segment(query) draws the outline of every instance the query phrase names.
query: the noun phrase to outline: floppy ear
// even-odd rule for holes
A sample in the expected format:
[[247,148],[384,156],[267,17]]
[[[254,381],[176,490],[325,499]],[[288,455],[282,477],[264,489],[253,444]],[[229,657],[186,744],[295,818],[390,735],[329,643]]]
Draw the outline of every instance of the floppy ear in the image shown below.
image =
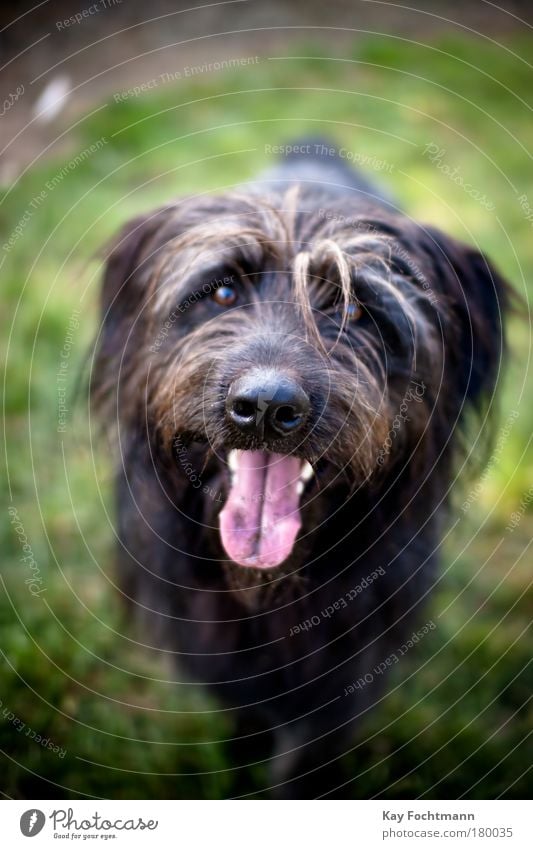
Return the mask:
[[431,242],[426,249],[430,254],[433,267],[437,300],[443,299],[443,326],[450,377],[453,381],[461,404],[467,401],[479,407],[492,396],[497,382],[505,346],[504,321],[508,309],[511,292],[510,286],[480,251],[443,234],[439,230],[429,227],[424,230]]
[[149,266],[159,242],[157,238],[167,217],[168,208],[162,208],[148,215],[139,216],[129,221],[109,244],[105,252],[105,265],[100,296],[100,323],[91,378],[91,399],[96,408],[102,408],[111,396],[112,388],[117,380],[119,363],[122,369],[126,367],[125,350],[127,343],[130,354],[133,345],[128,343],[128,335],[141,310],[148,283]]
[[151,244],[156,233],[161,227],[166,217],[167,209],[159,209],[149,215],[142,215],[134,218],[125,224],[115,238],[110,242],[105,252],[106,260],[101,293],[101,317],[105,325],[116,325],[134,317],[142,301],[146,283],[145,274],[145,265],[152,255],[156,246]]

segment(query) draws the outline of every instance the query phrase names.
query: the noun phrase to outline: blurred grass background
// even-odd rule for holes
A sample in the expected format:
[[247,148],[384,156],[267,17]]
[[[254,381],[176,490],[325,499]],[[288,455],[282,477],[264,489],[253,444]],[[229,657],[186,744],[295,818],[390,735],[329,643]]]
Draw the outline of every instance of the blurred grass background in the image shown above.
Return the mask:
[[[518,198],[525,193],[533,206],[531,68],[523,57],[531,56],[532,38],[515,36],[504,47],[466,37],[443,36],[426,46],[393,38],[364,38],[332,59],[319,41],[295,44],[291,54],[226,72],[201,74],[116,103],[112,95],[101,109],[80,121],[65,155],[43,158],[4,193],[0,208],[2,245],[29,208],[33,211],[11,251],[0,251],[2,353],[5,360],[5,439],[8,482],[1,518],[2,580],[0,586],[0,749],[4,752],[0,788],[9,797],[221,798],[243,791],[225,742],[232,734],[232,717],[191,686],[176,684],[163,656],[146,646],[124,618],[113,583],[111,469],[104,445],[94,454],[83,377],[88,349],[97,324],[98,248],[132,215],[181,194],[233,185],[273,162],[265,148],[311,132],[325,134],[349,150],[387,162],[387,170],[365,169],[392,189],[410,214],[483,247],[522,294],[532,293],[533,231]],[[530,764],[531,696],[530,651],[532,506],[525,497],[533,479],[533,459],[528,448],[532,425],[529,324],[515,317],[511,323],[509,360],[500,398],[502,426],[512,410],[519,412],[465,514],[459,508],[474,484],[469,480],[456,494],[458,521],[445,543],[443,574],[429,612],[439,626],[394,673],[394,687],[370,718],[361,742],[339,767],[339,781],[350,779],[354,797],[525,797]],[[64,435],[57,432],[57,373],[72,311],[80,311],[67,376],[68,423]],[[23,581],[29,574],[6,508],[15,506],[41,572],[45,593],[33,598]],[[495,204],[489,212],[423,154],[428,143],[445,149],[443,160]],[[9,712],[66,751],[64,758],[48,751],[14,727]],[[75,155],[104,137],[105,143],[47,191],[46,186]],[[265,766],[257,764],[245,777],[250,794],[265,786]],[[513,532],[504,530],[514,510],[521,519]],[[45,189],[46,195],[37,209],[30,204]]]

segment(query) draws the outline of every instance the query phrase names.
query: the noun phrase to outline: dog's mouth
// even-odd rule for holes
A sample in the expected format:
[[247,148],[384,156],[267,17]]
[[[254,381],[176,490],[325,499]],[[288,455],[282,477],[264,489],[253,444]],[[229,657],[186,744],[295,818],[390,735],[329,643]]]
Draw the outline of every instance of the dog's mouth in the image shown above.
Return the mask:
[[257,568],[272,568],[280,565],[291,555],[301,524],[300,503],[306,484],[313,476],[313,469],[308,462],[294,456],[251,450],[232,450],[228,457],[231,480],[227,501],[219,516],[221,540],[228,557],[239,565]]

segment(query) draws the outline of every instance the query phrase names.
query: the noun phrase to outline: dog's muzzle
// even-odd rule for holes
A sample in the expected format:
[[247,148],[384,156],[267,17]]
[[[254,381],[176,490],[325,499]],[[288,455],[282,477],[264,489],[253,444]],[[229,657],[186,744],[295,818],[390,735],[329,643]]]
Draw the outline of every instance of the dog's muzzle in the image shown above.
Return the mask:
[[[272,568],[281,564],[290,556],[301,526],[300,501],[306,485],[314,473],[310,464],[289,452],[296,448],[298,440],[304,440],[310,416],[310,399],[300,384],[286,373],[276,369],[254,367],[230,384],[225,407],[227,421],[260,450],[231,450],[228,459],[231,484],[226,503],[219,517],[222,542],[228,556],[240,565],[258,568]],[[282,444],[287,445],[287,454],[279,453]],[[288,440],[294,435],[295,441]]]

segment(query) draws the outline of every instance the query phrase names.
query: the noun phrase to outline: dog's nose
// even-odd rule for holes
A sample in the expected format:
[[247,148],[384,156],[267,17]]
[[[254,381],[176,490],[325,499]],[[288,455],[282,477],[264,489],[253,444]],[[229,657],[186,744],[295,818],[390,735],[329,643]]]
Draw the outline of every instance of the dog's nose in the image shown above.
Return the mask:
[[226,412],[228,417],[242,432],[255,435],[265,439],[284,437],[294,434],[302,427],[308,416],[310,404],[307,394],[296,381],[281,373],[271,370],[253,370],[231,384],[226,401]]

